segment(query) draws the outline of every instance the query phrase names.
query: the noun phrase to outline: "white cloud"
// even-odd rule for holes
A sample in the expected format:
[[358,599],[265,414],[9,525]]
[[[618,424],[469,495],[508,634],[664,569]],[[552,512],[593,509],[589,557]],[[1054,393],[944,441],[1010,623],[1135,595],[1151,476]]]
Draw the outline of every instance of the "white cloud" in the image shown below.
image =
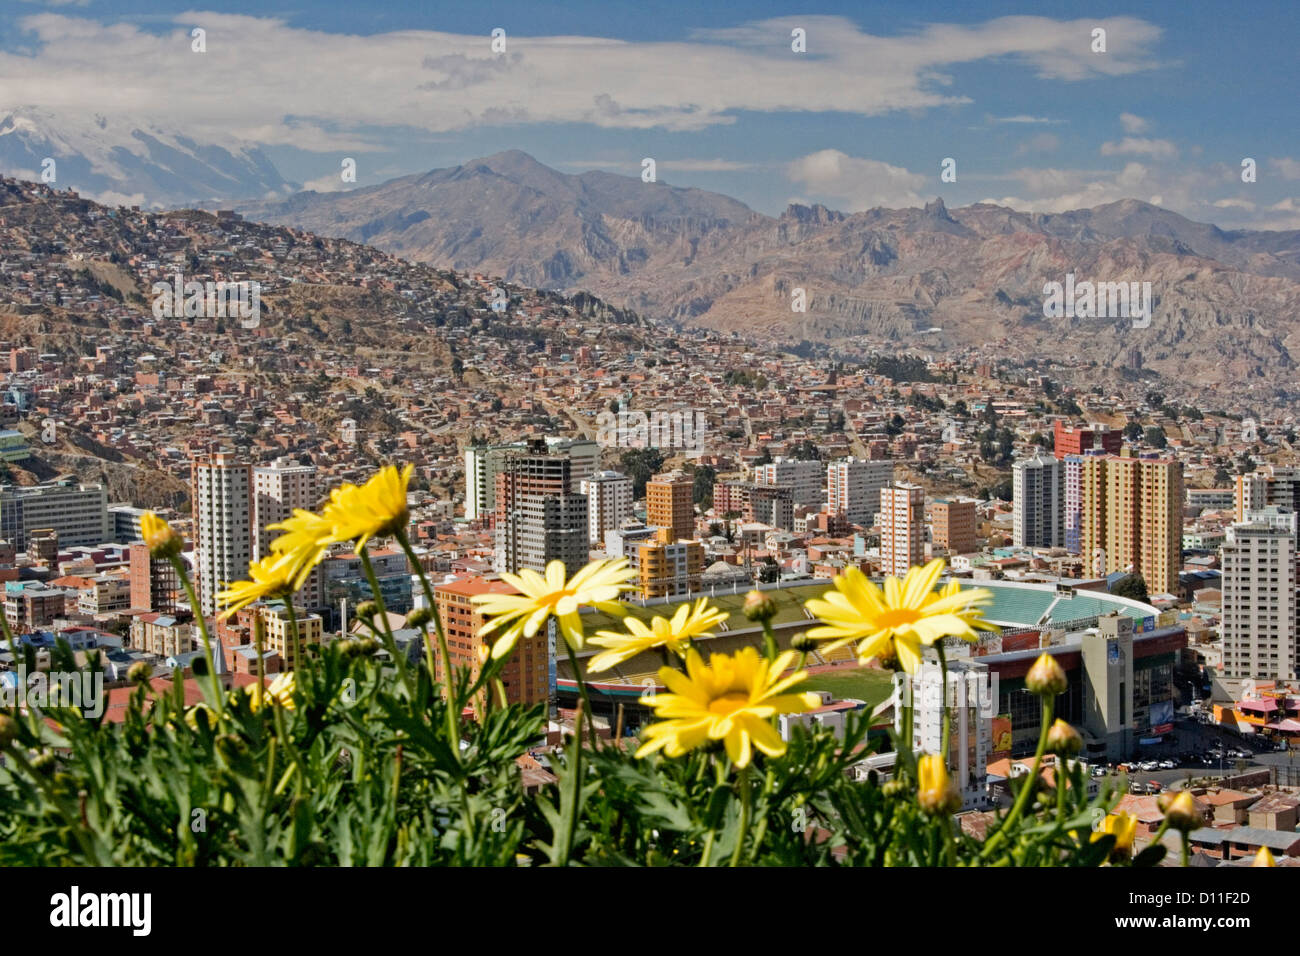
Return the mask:
[[[368,35],[329,33],[292,26],[283,20],[191,10],[172,19],[173,27],[157,34],[129,22],[111,24],[40,12],[19,21],[32,51],[0,54],[0,85],[7,101],[71,115],[148,116],[155,124],[201,139],[246,138],[318,151],[361,150],[385,127],[410,127],[436,132],[518,123],[585,123],[601,127],[684,131],[734,123],[739,112],[838,112],[866,116],[965,104],[970,99],[952,88],[947,69],[978,61],[1009,61],[1043,79],[1073,80],[1129,74],[1157,66],[1151,48],[1161,37],[1161,28],[1132,17],[1062,21],[1041,17],[1006,17],[972,25],[933,25],[898,36],[872,36],[846,18],[809,16],[748,23],[729,30],[701,31],[680,42],[630,42],[600,37],[507,35],[507,52],[494,55],[489,36],[411,30]],[[1089,51],[1090,32],[1096,25],[1108,28],[1108,53],[1101,57]],[[792,54],[788,39],[793,25],[808,30],[809,54]],[[189,31],[196,25],[206,30],[207,53],[191,53]]]
[[919,205],[924,201],[918,191],[928,183],[928,177],[876,160],[854,157],[835,149],[825,149],[793,161],[787,168],[787,176],[813,195],[827,199],[852,212],[860,211],[878,206],[903,207]]
[[1134,137],[1126,137],[1118,142],[1109,141],[1101,144],[1100,151],[1101,155],[1105,156],[1120,155],[1140,155],[1155,158],[1171,158],[1177,155],[1178,150],[1173,142],[1163,139],[1150,139]]
[[1293,180],[1300,179],[1300,161],[1290,158],[1283,158],[1269,159],[1270,167],[1276,171],[1278,175],[1287,180]]
[[1139,134],[1145,132],[1149,125],[1147,120],[1143,118],[1130,113],[1125,112],[1120,114],[1120,122],[1125,132],[1131,134]]

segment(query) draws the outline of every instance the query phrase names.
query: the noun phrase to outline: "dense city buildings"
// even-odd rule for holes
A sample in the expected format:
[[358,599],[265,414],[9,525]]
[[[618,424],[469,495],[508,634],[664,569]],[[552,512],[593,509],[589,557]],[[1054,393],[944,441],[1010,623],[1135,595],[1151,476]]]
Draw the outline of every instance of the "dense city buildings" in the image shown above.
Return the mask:
[[631,564],[635,572],[639,594],[644,598],[658,598],[685,595],[700,589],[703,566],[703,546],[697,541],[675,541],[670,528],[659,528],[655,538],[637,543]]

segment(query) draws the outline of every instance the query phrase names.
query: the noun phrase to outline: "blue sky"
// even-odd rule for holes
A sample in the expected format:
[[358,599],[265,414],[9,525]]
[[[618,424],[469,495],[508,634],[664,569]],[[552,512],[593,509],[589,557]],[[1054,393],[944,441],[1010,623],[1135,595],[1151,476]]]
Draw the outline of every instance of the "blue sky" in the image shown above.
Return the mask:
[[[766,213],[778,213],[789,201],[820,202],[844,210],[918,204],[941,194],[950,207],[988,199],[1038,211],[1057,211],[1131,196],[1229,227],[1300,228],[1300,110],[1295,65],[1300,29],[1292,3],[982,3],[767,3],[727,4],[234,2],[196,11],[188,3],[0,1],[0,109],[35,105],[71,122],[93,115],[139,117],[201,140],[262,144],[287,178],[323,189],[344,188],[337,172],[341,156],[356,158],[359,186],[516,147],[567,173],[594,167],[638,176],[642,157],[655,157],[661,181],[725,192]],[[191,26],[207,29],[208,52],[200,59],[187,48]],[[807,31],[807,53],[790,51],[790,30]],[[1241,182],[1242,158],[1257,160],[1257,182]],[[941,160],[956,160],[957,182],[940,182]],[[506,30],[506,54],[492,53],[489,33]],[[1107,52],[1090,50],[1096,26],[1107,29]]]

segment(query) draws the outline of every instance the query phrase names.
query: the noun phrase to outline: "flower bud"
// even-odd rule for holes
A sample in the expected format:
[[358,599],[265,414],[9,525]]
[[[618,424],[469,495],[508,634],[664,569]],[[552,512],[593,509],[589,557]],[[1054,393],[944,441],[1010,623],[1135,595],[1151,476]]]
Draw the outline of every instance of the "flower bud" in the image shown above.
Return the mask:
[[1078,732],[1068,723],[1058,717],[1049,729],[1047,737],[1046,747],[1049,752],[1064,756],[1072,756],[1078,753],[1082,746],[1082,739]]
[[1255,856],[1251,865],[1253,867],[1275,867],[1276,863],[1274,858],[1267,846],[1261,846]]
[[815,649],[817,645],[817,641],[809,636],[806,632],[801,631],[795,634],[791,642],[791,648],[802,653],[808,653]]
[[901,794],[904,790],[904,783],[900,780],[896,778],[886,781],[881,787],[881,791],[884,796],[889,797],[893,797]]
[[409,628],[424,628],[434,617],[433,609],[428,607],[423,607],[412,610],[407,616],[405,625]]
[[355,609],[355,617],[364,622],[370,622],[378,612],[378,608],[376,602],[372,601],[365,601],[358,603]]
[[1110,852],[1109,857],[1112,862],[1127,859],[1131,856],[1137,825],[1137,817],[1126,812],[1119,813],[1107,815],[1099,828],[1091,836],[1092,842],[1101,839],[1107,835],[1114,835],[1115,843]]
[[149,550],[151,558],[166,559],[180,555],[183,548],[183,538],[165,521],[150,510],[141,516],[141,531],[142,537]]
[[754,589],[747,593],[743,608],[743,613],[750,621],[769,622],[775,615],[777,610],[776,603],[769,594]]
[[1068,684],[1066,676],[1059,664],[1052,655],[1044,652],[1039,657],[1026,676],[1025,681],[1026,688],[1036,695],[1045,698],[1053,698],[1066,691]]
[[131,664],[127,672],[127,679],[132,683],[142,684],[147,682],[150,678],[152,674],[152,666],[145,661],[141,660]]
[[1204,826],[1204,821],[1196,806],[1194,798],[1189,791],[1184,790],[1168,802],[1165,811],[1165,816],[1169,826],[1181,832],[1189,832]]
[[933,816],[946,815],[956,812],[961,807],[961,799],[956,787],[941,756],[930,754],[923,754],[918,760],[917,766],[918,778],[917,800],[923,812]]

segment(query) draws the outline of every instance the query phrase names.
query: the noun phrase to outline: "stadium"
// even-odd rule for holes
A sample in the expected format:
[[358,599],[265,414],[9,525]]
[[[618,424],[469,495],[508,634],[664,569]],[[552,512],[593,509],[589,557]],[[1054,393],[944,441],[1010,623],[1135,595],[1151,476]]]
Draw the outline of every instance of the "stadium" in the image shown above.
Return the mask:
[[[997,714],[1011,718],[1013,756],[1031,751],[1038,735],[1040,712],[1037,699],[1024,688],[1024,675],[1041,652],[1052,653],[1067,675],[1070,687],[1057,703],[1057,715],[1083,730],[1090,758],[1125,759],[1169,731],[1176,704],[1175,673],[1188,638],[1174,614],[1131,599],[1084,587],[1004,581],[961,581],[963,588],[983,587],[993,594],[984,617],[999,628],[974,643],[953,640],[946,647],[948,659],[972,659],[988,667],[998,692]],[[634,728],[650,715],[637,700],[650,689],[662,690],[657,670],[666,663],[660,651],[642,653],[587,681],[593,710],[613,722],[622,703],[624,728]],[[762,647],[762,627],[742,613],[747,588],[628,603],[628,613],[649,622],[653,616],[671,617],[679,605],[705,596],[728,616],[711,637],[696,642],[704,653],[732,653],[746,646]],[[808,654],[809,689],[830,689],[837,697],[860,700],[869,707],[889,696],[890,672],[859,666],[849,646],[827,654],[814,650]],[[822,595],[831,585],[824,580],[758,586],[777,605],[772,625],[782,651],[789,648],[795,635],[820,623],[805,608],[806,601]],[[555,687],[560,706],[576,706],[576,687],[569,662],[561,653],[556,662]],[[582,615],[588,637],[601,630],[623,630],[616,616],[589,610]],[[576,654],[580,666],[601,650],[590,645]]]

